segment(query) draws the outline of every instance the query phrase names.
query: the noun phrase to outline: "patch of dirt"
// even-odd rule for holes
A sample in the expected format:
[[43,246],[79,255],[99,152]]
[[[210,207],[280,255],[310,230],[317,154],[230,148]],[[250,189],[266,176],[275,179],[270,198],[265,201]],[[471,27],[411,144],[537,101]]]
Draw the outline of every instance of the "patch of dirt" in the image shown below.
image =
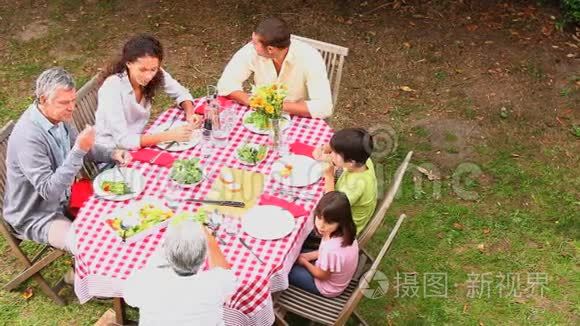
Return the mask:
[[445,170],[450,170],[456,168],[458,164],[465,162],[472,162],[477,160],[477,154],[474,149],[474,145],[481,143],[483,134],[481,129],[475,122],[461,120],[440,118],[421,120],[413,124],[413,127],[419,127],[424,129],[428,134],[427,138],[431,146],[431,150],[429,156],[435,165]]
[[501,253],[505,253],[510,252],[512,247],[511,242],[507,239],[501,239],[490,245],[488,251],[486,251],[490,254]]
[[15,35],[16,39],[21,41],[26,42],[37,39],[40,39],[48,35],[49,29],[48,21],[44,20],[39,20],[31,23],[27,25],[22,27],[22,30]]

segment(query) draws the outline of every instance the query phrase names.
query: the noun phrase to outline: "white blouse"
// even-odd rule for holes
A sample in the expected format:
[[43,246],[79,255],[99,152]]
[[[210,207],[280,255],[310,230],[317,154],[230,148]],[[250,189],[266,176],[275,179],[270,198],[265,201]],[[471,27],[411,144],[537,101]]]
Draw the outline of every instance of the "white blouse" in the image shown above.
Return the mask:
[[[122,74],[115,74],[108,77],[101,86],[98,92],[98,107],[96,113],[96,143],[108,147],[117,147],[131,150],[140,148],[140,137],[150,117],[151,102],[143,98],[139,104],[136,100],[135,95],[128,76],[126,72]],[[163,87],[165,92],[179,104],[188,100],[192,101],[193,98],[188,90],[178,82],[168,73],[162,69],[164,77],[164,82]]]

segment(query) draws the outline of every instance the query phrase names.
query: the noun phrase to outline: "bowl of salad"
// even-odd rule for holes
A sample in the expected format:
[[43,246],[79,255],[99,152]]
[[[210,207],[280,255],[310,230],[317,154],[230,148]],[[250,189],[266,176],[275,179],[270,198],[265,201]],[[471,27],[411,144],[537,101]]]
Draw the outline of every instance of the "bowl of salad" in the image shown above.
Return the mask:
[[249,165],[253,166],[258,164],[266,158],[268,154],[268,148],[264,145],[252,143],[245,143],[241,145],[236,149],[236,154],[238,159],[242,164]]
[[170,173],[170,177],[173,181],[182,186],[187,187],[193,187],[199,184],[203,180],[204,174],[199,162],[199,158],[194,158],[188,159],[177,160],[173,163],[172,168]]

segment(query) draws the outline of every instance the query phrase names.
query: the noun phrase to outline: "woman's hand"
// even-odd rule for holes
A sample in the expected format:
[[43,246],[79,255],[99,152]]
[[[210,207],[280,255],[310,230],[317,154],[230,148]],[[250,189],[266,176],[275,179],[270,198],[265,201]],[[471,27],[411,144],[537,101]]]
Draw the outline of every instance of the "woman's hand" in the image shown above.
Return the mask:
[[194,129],[198,129],[201,127],[203,120],[203,116],[194,113],[186,116],[186,121],[190,123]]
[[168,137],[168,141],[188,142],[191,138],[194,127],[189,123],[186,124],[178,127],[177,127],[170,129],[172,130],[167,131]]

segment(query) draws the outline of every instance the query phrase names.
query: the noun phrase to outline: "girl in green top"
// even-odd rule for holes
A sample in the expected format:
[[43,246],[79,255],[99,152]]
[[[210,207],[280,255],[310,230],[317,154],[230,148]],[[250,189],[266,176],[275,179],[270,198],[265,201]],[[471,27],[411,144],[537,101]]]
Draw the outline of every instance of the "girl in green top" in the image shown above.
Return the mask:
[[[335,133],[328,144],[322,148],[316,150],[314,154],[315,158],[329,161],[329,166],[325,171],[325,193],[336,190],[346,194],[351,205],[352,214],[356,227],[357,234],[360,234],[370,219],[375,209],[377,201],[377,182],[373,164],[370,158],[373,148],[373,140],[371,135],[365,130],[361,128],[346,128]],[[334,178],[336,169],[342,168],[343,172],[336,182]]]

